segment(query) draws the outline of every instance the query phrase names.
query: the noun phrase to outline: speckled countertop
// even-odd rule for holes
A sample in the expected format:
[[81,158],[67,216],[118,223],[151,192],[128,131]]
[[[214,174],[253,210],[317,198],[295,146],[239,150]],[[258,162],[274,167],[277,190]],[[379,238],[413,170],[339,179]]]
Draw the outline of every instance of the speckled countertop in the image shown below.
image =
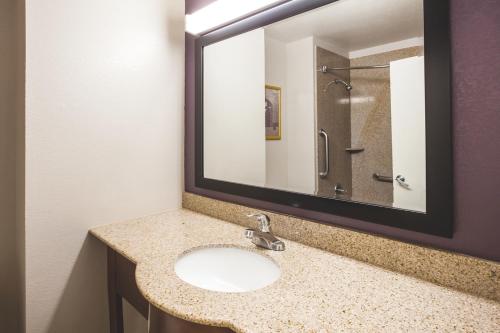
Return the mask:
[[[136,277],[137,284],[146,299],[155,306],[172,315],[198,323],[229,328],[237,332],[254,333],[279,332],[441,332],[500,332],[500,303],[465,294],[337,255],[285,240],[287,250],[280,252],[256,249],[243,235],[244,228],[230,223],[186,210],[180,210],[94,228],[90,232],[109,246],[137,264]],[[222,293],[205,290],[189,285],[178,278],[174,271],[174,263],[179,255],[194,247],[227,244],[254,250],[271,257],[281,266],[282,275],[278,281],[260,290],[244,293]]]

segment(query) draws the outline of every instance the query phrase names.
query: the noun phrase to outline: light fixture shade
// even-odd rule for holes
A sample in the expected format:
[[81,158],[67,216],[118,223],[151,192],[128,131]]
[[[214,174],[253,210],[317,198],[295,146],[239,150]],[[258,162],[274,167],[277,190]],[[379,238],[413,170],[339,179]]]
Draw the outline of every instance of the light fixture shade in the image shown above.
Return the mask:
[[196,35],[233,20],[264,7],[280,1],[281,0],[218,0],[210,4],[191,14],[186,15],[186,32]]

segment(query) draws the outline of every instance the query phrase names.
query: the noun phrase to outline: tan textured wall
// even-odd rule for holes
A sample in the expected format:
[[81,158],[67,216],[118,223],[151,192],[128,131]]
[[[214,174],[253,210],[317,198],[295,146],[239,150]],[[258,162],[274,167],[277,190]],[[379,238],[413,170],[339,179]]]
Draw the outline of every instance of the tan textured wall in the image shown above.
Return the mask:
[[[392,172],[391,118],[390,113],[390,69],[367,69],[365,70],[351,70],[351,83],[353,87],[351,94],[351,143],[353,147],[360,147],[365,148],[363,152],[352,155],[352,200],[391,205],[393,200],[393,188],[392,183],[380,182],[373,178],[373,173],[391,176]],[[404,49],[392,51],[351,59],[351,66],[356,66],[382,64],[387,64],[391,61],[419,55],[423,52],[423,47],[411,47]]]
[[[323,129],[329,134],[330,173],[324,179],[318,175],[318,195],[330,197],[335,196],[334,186],[338,182],[347,192],[347,196],[350,196],[351,190],[351,155],[344,150],[350,146],[350,118],[349,93],[342,84],[332,84],[325,93],[324,89],[329,82],[338,78],[348,82],[350,81],[350,75],[349,71],[338,71],[333,74],[329,74],[317,73],[317,79],[316,111],[317,131]],[[319,47],[316,47],[316,61],[318,66],[339,67],[349,67],[349,59]],[[325,163],[325,147],[324,139],[318,135],[318,170],[323,171]]]
[[22,17],[19,11],[20,3],[14,0],[0,0],[0,268],[0,332],[18,332],[22,326],[22,318],[21,314],[22,298],[21,288],[22,278],[22,263],[19,251],[22,247],[18,242],[18,228],[16,218],[16,159],[17,155],[16,146],[18,99],[17,87],[22,85],[22,71],[18,71],[18,66],[22,66],[22,49],[17,47],[23,41],[18,35],[18,26]]

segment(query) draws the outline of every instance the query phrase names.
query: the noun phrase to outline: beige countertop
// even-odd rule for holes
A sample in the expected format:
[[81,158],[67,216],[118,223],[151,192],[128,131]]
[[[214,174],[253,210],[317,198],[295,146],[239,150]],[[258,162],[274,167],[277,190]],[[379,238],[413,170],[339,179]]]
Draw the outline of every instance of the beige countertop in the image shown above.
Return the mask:
[[[230,328],[236,332],[255,333],[278,332],[493,332],[500,332],[500,303],[465,294],[410,277],[389,271],[344,257],[286,240],[286,251],[278,252],[258,249],[243,236],[243,227],[183,209],[162,214],[94,228],[90,232],[109,246],[137,264],[136,279],[138,287],[149,302],[166,312],[180,318],[199,323]],[[209,291],[192,286],[179,279],[174,272],[174,264],[178,256],[184,252],[195,247],[224,244],[251,249],[271,257],[279,264],[282,274],[278,281],[260,290],[243,293],[222,293]]]

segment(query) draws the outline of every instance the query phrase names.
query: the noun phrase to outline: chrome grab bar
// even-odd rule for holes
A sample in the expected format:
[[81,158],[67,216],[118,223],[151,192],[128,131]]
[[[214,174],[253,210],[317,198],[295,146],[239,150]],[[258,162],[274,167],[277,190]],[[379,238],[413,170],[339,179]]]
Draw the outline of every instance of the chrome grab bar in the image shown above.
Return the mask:
[[381,175],[377,173],[374,173],[373,176],[373,178],[377,180],[377,181],[386,182],[392,183],[393,181],[392,176],[387,176]]
[[[377,181],[393,183],[393,181],[392,176],[386,176],[375,173],[373,174],[373,178],[377,180]],[[407,189],[410,189],[410,186],[406,181],[405,177],[401,175],[397,175],[395,179],[399,185]]]
[[329,171],[329,140],[328,135],[326,131],[322,129],[319,130],[319,135],[324,137],[325,141],[325,166],[324,171],[320,171],[319,174],[320,177],[324,178],[328,175]]

